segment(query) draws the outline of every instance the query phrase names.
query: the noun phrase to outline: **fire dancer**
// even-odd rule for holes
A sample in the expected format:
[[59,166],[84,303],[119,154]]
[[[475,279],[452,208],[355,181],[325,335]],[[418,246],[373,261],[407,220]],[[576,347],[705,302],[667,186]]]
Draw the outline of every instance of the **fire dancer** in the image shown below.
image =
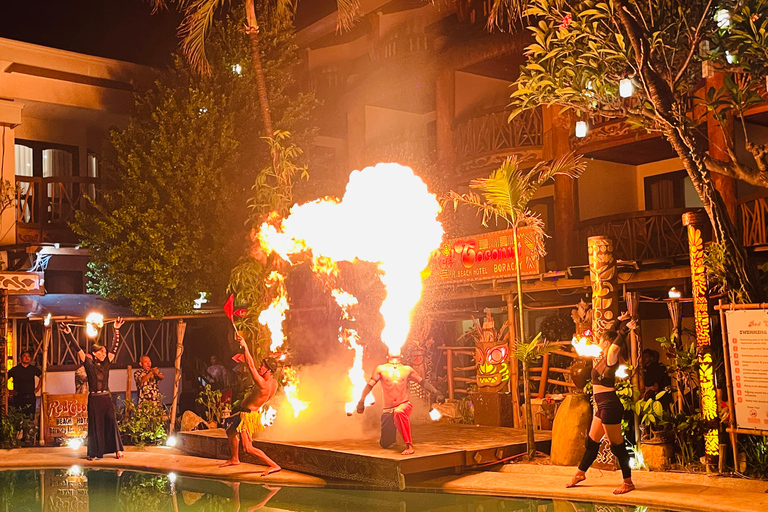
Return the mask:
[[266,463],[268,467],[261,475],[265,476],[280,471],[281,467],[270,458],[261,450],[253,446],[252,440],[255,433],[264,430],[261,418],[267,403],[276,393],[278,385],[273,373],[278,369],[275,359],[265,358],[257,368],[246,342],[242,336],[238,333],[237,338],[244,351],[244,356],[249,370],[255,382],[239,406],[232,410],[232,415],[224,420],[225,427],[231,450],[231,458],[219,467],[239,465],[239,442],[241,438],[244,450]]
[[106,347],[97,343],[92,345],[90,354],[86,354],[73,337],[70,327],[66,324],[58,324],[64,334],[69,336],[68,342],[75,347],[77,356],[84,366],[87,376],[89,388],[89,394],[87,404],[88,424],[87,460],[101,459],[105,453],[114,453],[117,459],[123,458],[123,447],[117,422],[114,406],[109,388],[109,371],[118,351],[120,340],[120,328],[124,322],[119,316],[114,323],[114,335],[111,350],[108,352]]
[[[612,492],[616,494],[623,494],[636,489],[631,477],[629,458],[621,428],[621,422],[624,412],[623,406],[615,391],[616,373],[619,366],[621,352],[626,345],[626,335],[636,328],[636,320],[631,320],[624,326],[615,325],[603,334],[600,341],[601,355],[595,359],[592,370],[593,398],[596,408],[586,442],[586,450],[576,473],[568,483],[567,488],[573,487],[586,479],[586,472],[597,457],[603,435],[607,435],[611,444],[611,451],[616,457],[622,472],[623,483]],[[630,316],[626,313],[619,316],[619,320],[627,320]]]
[[377,366],[364,389],[356,410],[361,415],[365,409],[365,398],[380,380],[382,384],[384,407],[381,419],[381,432],[380,445],[383,449],[389,447],[396,442],[396,433],[399,431],[407,448],[401,454],[408,455],[415,453],[411,434],[410,417],[413,407],[408,398],[407,383],[411,380],[422,386],[436,397],[437,402],[441,403],[445,400],[441,393],[409,366],[400,363],[400,354],[390,354],[387,363]]

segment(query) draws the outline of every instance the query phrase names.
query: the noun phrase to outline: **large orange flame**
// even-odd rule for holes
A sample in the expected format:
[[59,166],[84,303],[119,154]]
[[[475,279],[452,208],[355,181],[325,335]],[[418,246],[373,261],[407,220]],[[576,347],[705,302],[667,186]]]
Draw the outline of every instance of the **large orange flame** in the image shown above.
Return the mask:
[[[359,344],[359,336],[355,330],[344,326],[339,329],[339,341],[354,351],[353,365],[350,369],[348,373],[352,386],[350,392],[351,396],[351,400],[345,404],[345,412],[350,415],[355,411],[357,402],[355,401],[357,397],[361,396],[367,382],[365,376],[363,365],[363,346]],[[355,321],[349,309],[358,303],[358,299],[351,294],[339,289],[334,289],[331,293],[342,310],[342,318],[346,320]],[[366,406],[374,404],[375,400],[373,394],[369,393],[365,401]]]

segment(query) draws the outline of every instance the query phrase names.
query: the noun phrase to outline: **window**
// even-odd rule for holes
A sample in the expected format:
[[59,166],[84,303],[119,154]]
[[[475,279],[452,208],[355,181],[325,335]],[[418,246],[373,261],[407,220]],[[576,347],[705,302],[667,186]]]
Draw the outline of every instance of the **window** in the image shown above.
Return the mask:
[[677,209],[686,207],[685,194],[685,180],[687,176],[686,171],[677,171],[644,178],[645,206],[645,210],[654,210]]
[[[87,176],[90,178],[99,178],[99,163],[98,158],[96,154],[88,151],[87,158]],[[89,197],[94,200],[96,199],[97,187],[95,183],[89,183],[87,189]]]

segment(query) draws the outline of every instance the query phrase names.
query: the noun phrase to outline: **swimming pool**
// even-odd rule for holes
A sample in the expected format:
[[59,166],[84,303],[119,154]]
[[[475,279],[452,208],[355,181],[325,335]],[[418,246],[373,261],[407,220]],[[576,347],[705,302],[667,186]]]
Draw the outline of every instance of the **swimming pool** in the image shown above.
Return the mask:
[[661,509],[637,506],[595,504],[543,499],[507,498],[450,494],[435,492],[400,492],[344,487],[320,488],[284,487],[229,482],[128,471],[81,470],[75,466],[71,469],[19,470],[0,471],[0,511],[30,512],[248,512],[257,510],[303,512],[516,512],[667,512]]

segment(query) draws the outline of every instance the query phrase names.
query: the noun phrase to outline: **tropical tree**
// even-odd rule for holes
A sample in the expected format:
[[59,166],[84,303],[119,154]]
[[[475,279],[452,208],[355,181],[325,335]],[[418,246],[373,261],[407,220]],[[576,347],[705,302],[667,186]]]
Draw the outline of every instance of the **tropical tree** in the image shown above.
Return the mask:
[[[245,20],[245,31],[249,40],[251,62],[256,81],[264,130],[267,137],[273,137],[274,129],[268,91],[268,81],[265,76],[262,64],[263,50],[259,30],[263,32],[265,23],[271,26],[291,24],[296,5],[293,0],[241,0],[237,2],[230,0],[149,0],[154,12],[173,6],[182,13],[183,19],[178,31],[181,38],[181,50],[195,70],[203,74],[211,73],[211,69],[206,50],[206,42],[217,12],[226,7],[230,7],[233,12],[242,7]],[[337,0],[338,26],[341,30],[350,28],[359,13],[359,0]]]
[[[538,190],[556,176],[561,175],[577,178],[584,172],[585,163],[573,154],[567,154],[552,162],[538,162],[531,166],[529,162],[521,162],[516,156],[508,157],[501,166],[487,178],[480,178],[470,181],[470,188],[479,191],[480,195],[473,192],[462,194],[451,191],[447,197],[447,201],[453,201],[455,208],[461,203],[476,207],[482,214],[481,224],[487,227],[489,220],[503,221],[512,229],[515,258],[516,281],[518,305],[518,327],[512,351],[518,359],[522,361],[524,376],[524,390],[528,457],[533,458],[535,451],[535,445],[530,386],[528,376],[530,362],[537,357],[537,351],[539,336],[528,342],[525,334],[522,283],[519,258],[519,231],[524,228],[530,232],[535,245],[535,252],[540,256],[544,256],[546,252],[544,244],[544,224],[540,217],[528,209],[528,204]],[[517,383],[514,383],[513,392],[517,392]]]
[[[558,105],[588,119],[596,117],[621,119],[641,129],[661,134],[676,151],[702,202],[712,224],[714,237],[726,255],[728,284],[732,289],[741,291],[747,300],[760,302],[762,292],[755,267],[751,265],[721,196],[715,188],[712,172],[733,177],[761,187],[768,186],[768,152],[765,145],[751,141],[746,129],[745,114],[750,108],[766,103],[765,76],[768,71],[768,37],[768,2],[760,0],[689,1],[685,0],[495,0],[489,25],[507,27],[518,24],[528,25],[534,41],[526,49],[527,61],[514,85],[512,118],[524,110],[544,105]],[[707,152],[706,130],[699,129],[708,111],[724,135],[727,159],[719,159]],[[737,157],[732,127],[733,118],[740,120],[744,133],[744,147],[754,159],[754,163]],[[715,72],[723,74],[723,86],[703,87],[702,75],[709,76]],[[631,81],[635,89],[633,98],[621,98],[619,88],[622,80]]]
[[[240,20],[228,17],[214,25],[210,42],[211,72],[205,76],[195,72],[183,58],[177,57],[170,68],[161,72],[154,86],[139,97],[127,128],[113,131],[103,157],[102,170],[107,188],[92,212],[79,212],[73,227],[91,253],[89,289],[111,300],[127,302],[136,313],[158,317],[189,312],[200,292],[211,292],[209,300],[223,302],[231,271],[246,248],[247,234],[245,206],[250,188],[262,168],[271,164],[271,152],[266,145],[252,143],[263,129],[252,76],[236,66],[247,56]],[[312,95],[285,92],[293,82],[291,71],[298,55],[289,30],[263,30],[265,73],[270,81],[275,112],[283,124],[295,130],[298,140],[307,140],[313,135],[309,117],[316,103]]]

